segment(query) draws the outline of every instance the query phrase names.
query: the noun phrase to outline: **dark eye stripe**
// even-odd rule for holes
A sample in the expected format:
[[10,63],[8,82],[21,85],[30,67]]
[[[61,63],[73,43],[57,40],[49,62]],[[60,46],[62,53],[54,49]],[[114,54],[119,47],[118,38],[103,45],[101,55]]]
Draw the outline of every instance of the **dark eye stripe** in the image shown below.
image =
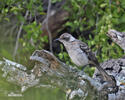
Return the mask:
[[64,40],[69,41],[69,37],[65,37]]

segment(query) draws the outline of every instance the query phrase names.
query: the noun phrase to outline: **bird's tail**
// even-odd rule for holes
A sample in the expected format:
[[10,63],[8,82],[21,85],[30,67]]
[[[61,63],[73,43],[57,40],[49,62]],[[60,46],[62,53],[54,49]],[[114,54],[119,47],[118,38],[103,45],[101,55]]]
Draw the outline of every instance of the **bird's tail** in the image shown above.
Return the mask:
[[101,64],[96,64],[96,68],[98,69],[100,73],[103,77],[104,81],[113,81],[115,80],[111,78],[113,77],[107,73],[100,65]]

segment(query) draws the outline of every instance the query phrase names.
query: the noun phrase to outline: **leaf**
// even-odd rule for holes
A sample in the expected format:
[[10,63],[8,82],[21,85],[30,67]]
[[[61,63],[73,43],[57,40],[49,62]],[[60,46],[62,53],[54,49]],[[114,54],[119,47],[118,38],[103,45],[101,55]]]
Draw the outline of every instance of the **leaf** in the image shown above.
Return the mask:
[[102,3],[100,6],[100,8],[103,8],[107,6],[107,3]]

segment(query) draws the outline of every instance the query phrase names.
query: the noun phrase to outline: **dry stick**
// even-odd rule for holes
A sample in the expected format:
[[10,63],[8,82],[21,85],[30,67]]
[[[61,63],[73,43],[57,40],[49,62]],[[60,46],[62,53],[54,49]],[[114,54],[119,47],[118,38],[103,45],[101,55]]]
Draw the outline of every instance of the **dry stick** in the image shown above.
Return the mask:
[[[19,43],[19,38],[21,34],[24,23],[24,20],[23,23],[22,21],[17,35],[15,48],[14,50],[13,57],[15,58],[18,48],[18,43],[19,45],[18,41]],[[27,10],[24,18],[27,19],[27,18],[29,11]]]
[[51,0],[49,0],[48,3],[47,15],[46,20],[46,26],[49,38],[50,50],[53,54],[52,43],[52,37],[50,29],[49,31],[48,21],[50,14],[51,2]]

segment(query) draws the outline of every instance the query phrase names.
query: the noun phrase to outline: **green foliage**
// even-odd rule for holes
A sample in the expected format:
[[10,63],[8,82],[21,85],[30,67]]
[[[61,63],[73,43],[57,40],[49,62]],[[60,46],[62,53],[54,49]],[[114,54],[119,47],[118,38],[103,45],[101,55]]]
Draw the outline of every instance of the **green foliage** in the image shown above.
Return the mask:
[[35,21],[29,24],[24,26],[23,28],[26,33],[23,38],[20,39],[20,41],[22,44],[23,48],[23,52],[28,52],[29,53],[30,51],[30,55],[35,49],[43,49],[41,48],[45,45],[43,44],[48,42],[48,40],[47,36],[43,36],[42,38],[41,34],[42,36],[41,26],[42,28],[41,24],[37,24]]
[[51,0],[51,3],[56,3],[61,1],[63,0]]
[[[82,34],[79,38],[81,40],[87,43],[88,43],[89,46],[94,52],[97,51],[97,57],[100,62],[102,62],[105,60],[112,58],[117,58],[122,56],[123,52],[120,47],[111,41],[111,39],[106,36],[108,30],[112,28],[113,28],[120,31],[125,31],[125,5],[125,1],[123,0],[67,0],[63,8],[68,11],[72,15],[69,17],[69,21],[66,22],[65,27],[71,28],[70,29],[71,33],[76,33],[77,35]],[[44,15],[47,13],[43,12],[43,5],[41,0],[13,0],[1,0],[0,7],[0,21],[5,20],[8,22],[10,20],[8,16],[9,15],[15,15],[17,18],[19,22],[17,23],[18,27],[22,22],[24,22],[23,31],[24,34],[22,38],[21,36],[20,42],[22,43],[22,49],[19,50],[25,54],[30,53],[36,49],[42,49],[44,43],[48,42],[48,40],[47,36],[42,37],[41,34],[42,33],[41,28],[41,23],[38,23],[36,16],[39,15]],[[68,64],[72,64],[67,53],[63,51],[63,47],[61,46],[62,50],[58,56],[59,58]],[[31,21],[27,21],[24,17],[27,10],[29,11],[29,13],[28,18],[34,19]],[[62,1],[60,0],[50,0],[53,4]]]
[[[48,41],[48,37],[46,36],[42,36],[42,32],[41,27],[42,27],[41,23],[38,23],[38,20],[40,20],[35,17],[38,15],[43,15],[47,14],[43,12],[43,6],[41,0],[1,0],[0,7],[0,22],[4,21],[9,22],[11,20],[9,16],[14,16],[15,19],[18,20],[17,23],[17,27],[21,27],[20,26],[23,21],[23,27],[21,35],[22,35],[19,40],[20,40],[21,46],[20,44],[20,49],[18,51],[18,55],[24,56],[23,57],[23,59],[21,56],[21,63],[24,62],[26,62],[29,57],[35,49],[42,49],[44,45],[44,43],[47,43]],[[27,11],[29,12],[26,19],[25,16]]]
[[[69,20],[65,25],[66,27],[70,27],[71,33],[81,33],[82,35],[83,36],[79,36],[79,39],[85,42],[89,45],[90,49],[93,46],[92,51],[97,51],[97,57],[100,62],[102,62],[108,59],[113,58],[118,58],[122,56],[123,54],[123,52],[121,48],[116,44],[111,41],[111,39],[106,36],[108,30],[113,28],[120,31],[125,31],[125,29],[122,27],[125,27],[125,19],[124,15],[125,11],[124,12],[125,4],[122,0],[116,0],[112,1],[108,0],[71,0],[66,2],[68,3],[63,8],[70,12],[71,16],[70,15]],[[87,71],[90,75],[91,76],[93,72],[92,70],[91,72],[89,71],[94,69],[92,69],[86,68],[86,73]],[[69,63],[72,61],[68,61],[63,58],[61,58],[65,60],[65,62]],[[88,34],[87,33],[86,35],[87,31],[89,31]],[[85,35],[88,37],[83,37]],[[59,54],[62,55],[63,55],[63,53]]]
[[[100,62],[102,62],[105,60],[112,58],[118,58],[122,56],[123,52],[121,48],[117,45],[111,41],[111,39],[106,36],[107,31],[111,28],[113,28],[117,30],[122,32],[123,30],[125,33],[125,0],[65,0],[66,2],[63,8],[68,11],[71,14],[68,21],[66,23],[64,27],[66,27],[70,28],[70,34],[75,33],[76,36],[81,35],[77,38],[87,43],[91,49],[92,47],[92,51],[97,51],[97,57]],[[24,22],[23,29],[20,39],[21,46],[20,46],[18,54],[21,60],[20,64],[21,63],[24,64],[28,62],[29,57],[34,50],[37,49],[42,49],[44,45],[44,44],[48,42],[48,37],[46,36],[42,36],[42,32],[41,28],[42,26],[36,16],[46,15],[45,14],[47,13],[43,12],[43,7],[42,0],[1,0],[0,3],[0,22],[4,21],[7,23],[11,20],[9,16],[15,16],[18,20],[19,21],[15,25],[19,28],[22,22]],[[41,89],[38,91],[34,92],[34,88],[31,92],[27,91],[28,92],[30,92],[26,98],[28,97],[30,100],[32,94],[35,100],[37,96],[37,100],[43,98],[44,100],[48,100],[50,99],[55,100],[61,97],[64,100],[64,93],[59,93],[59,90],[56,89],[52,94],[50,90]],[[11,59],[12,57],[11,53],[13,52],[11,46],[12,43],[8,42],[8,38],[6,44],[2,42],[0,42],[1,47],[0,49],[1,55],[0,53],[1,58],[4,57]],[[63,46],[61,44],[61,49],[62,51],[57,55],[61,60],[67,64],[74,65],[68,55],[64,50]],[[86,67],[84,71],[90,75],[91,76],[93,75],[94,69],[95,68]],[[0,88],[2,88],[2,86],[9,88],[9,84],[4,82],[2,78],[1,77],[0,85],[1,83]],[[61,1],[63,0],[51,0],[53,4]],[[29,19],[25,19],[26,10],[27,11],[29,11],[28,18]],[[9,89],[13,90],[17,89],[12,87]],[[41,92],[45,95],[40,96]],[[7,49],[4,48],[9,48],[9,54]],[[30,64],[30,68],[32,63],[29,60]],[[48,92],[50,92],[49,96],[48,97]],[[59,94],[63,95],[63,97],[59,95]],[[2,40],[2,35],[0,39]],[[3,43],[4,45],[6,47],[3,47]]]
[[63,51],[64,49],[62,43],[60,46],[61,48],[61,52],[56,56],[58,56],[60,60],[64,61],[65,63],[69,65],[70,64],[72,64],[73,66],[73,64],[70,59],[67,53],[68,52]]
[[[91,29],[90,33],[86,34],[88,35],[88,38],[80,37],[82,41],[84,38],[84,42],[88,43],[89,47],[95,46],[91,49],[94,51],[99,51],[99,54],[96,54],[100,62],[101,60],[101,62],[110,58],[117,58],[121,56],[122,56],[123,52],[120,47],[112,42],[111,41],[106,35],[107,31],[112,28],[117,29],[115,30],[125,31],[122,27],[124,27],[125,24],[124,25],[121,23],[125,23],[125,19],[123,13],[125,13],[124,8],[124,4],[120,2],[122,2],[122,0],[116,0],[111,2],[110,0],[72,0],[68,1],[64,8],[69,11],[72,15],[70,16],[69,21],[64,25],[71,28],[71,32],[78,32],[84,35],[87,35],[83,33]],[[120,26],[120,27],[117,26],[121,25]],[[67,5],[70,4],[69,6]]]

